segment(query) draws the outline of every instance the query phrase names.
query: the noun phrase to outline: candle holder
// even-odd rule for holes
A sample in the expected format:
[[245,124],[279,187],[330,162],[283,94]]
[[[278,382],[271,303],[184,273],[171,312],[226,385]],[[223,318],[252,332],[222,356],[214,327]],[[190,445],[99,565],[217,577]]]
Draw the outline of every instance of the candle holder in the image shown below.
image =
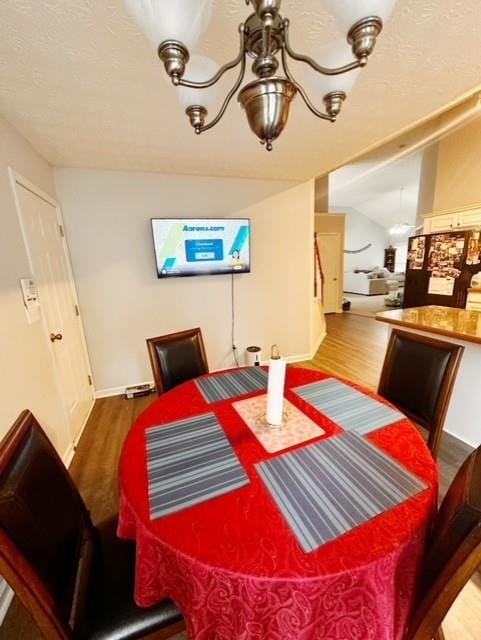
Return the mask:
[[266,415],[267,394],[256,396],[237,401],[232,404],[233,408],[256,437],[267,452],[273,453],[318,437],[324,434],[324,430],[287,399],[285,401],[281,424],[277,426],[272,426],[267,422]]
[[283,411],[282,416],[281,423],[277,425],[268,422],[266,413],[262,413],[257,420],[258,426],[266,429],[275,430],[279,430],[286,426],[289,417],[289,413],[287,411]]

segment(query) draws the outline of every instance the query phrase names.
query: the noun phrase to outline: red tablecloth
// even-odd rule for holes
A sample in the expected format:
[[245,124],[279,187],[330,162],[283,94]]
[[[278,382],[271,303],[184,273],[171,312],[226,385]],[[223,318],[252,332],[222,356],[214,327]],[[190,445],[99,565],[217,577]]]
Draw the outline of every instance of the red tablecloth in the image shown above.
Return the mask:
[[[148,606],[165,597],[171,597],[184,613],[189,640],[399,640],[402,636],[410,605],[416,573],[420,563],[427,526],[435,504],[437,489],[437,469],[421,437],[407,419],[368,435],[368,439],[427,482],[430,489],[309,554],[303,552],[253,467],[254,463],[270,458],[228,401],[207,405],[193,382],[189,382],[160,397],[137,420],[125,441],[120,464],[120,503],[119,535],[137,541],[135,600],[141,606]],[[248,486],[152,522],[149,518],[145,442],[145,428],[211,410],[216,414],[251,481]],[[325,378],[324,374],[306,369],[288,368],[285,396],[322,426],[328,437],[342,430],[289,391],[291,387]]]

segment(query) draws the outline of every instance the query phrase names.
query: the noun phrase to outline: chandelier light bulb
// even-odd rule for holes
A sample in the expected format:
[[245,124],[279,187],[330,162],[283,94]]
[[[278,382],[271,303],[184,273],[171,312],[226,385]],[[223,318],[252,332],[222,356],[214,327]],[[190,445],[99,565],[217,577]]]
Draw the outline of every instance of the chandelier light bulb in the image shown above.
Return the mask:
[[[322,98],[332,92],[342,91],[347,94],[355,85],[362,69],[358,68],[343,74],[330,76],[320,74],[310,67],[306,65],[304,73],[307,87],[314,89],[317,95]],[[346,46],[345,42],[336,41],[325,45],[319,48],[316,58],[322,65],[330,68],[343,66],[349,64],[353,58],[351,50]]]
[[411,229],[415,227],[406,222],[403,223],[397,223],[391,227],[388,231],[390,235],[400,236],[405,234],[406,233]]
[[212,14],[213,0],[175,0],[171,2],[164,0],[125,0],[127,7],[153,44],[157,47],[163,42],[172,40],[178,42],[191,51],[196,47],[200,39],[208,27]]
[[[208,110],[216,101],[218,95],[218,91],[216,85],[207,89],[199,89],[181,86],[177,86],[176,91],[180,102],[186,109],[190,106],[202,106]],[[199,82],[214,76],[219,69],[219,64],[206,56],[193,55],[186,67],[186,75],[192,82]]]
[[340,29],[343,34],[348,33],[355,24],[364,19],[370,17],[375,17],[380,18],[384,25],[388,21],[394,9],[396,0],[325,0],[326,6],[331,14],[335,17]]

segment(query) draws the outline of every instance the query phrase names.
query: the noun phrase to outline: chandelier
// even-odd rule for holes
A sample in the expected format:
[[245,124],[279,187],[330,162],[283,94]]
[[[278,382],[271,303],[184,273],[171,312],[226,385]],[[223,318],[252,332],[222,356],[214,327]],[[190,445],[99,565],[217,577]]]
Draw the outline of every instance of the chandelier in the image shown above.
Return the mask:
[[[320,119],[335,122],[346,98],[346,90],[353,85],[351,72],[365,66],[386,20],[392,11],[396,0],[324,0],[347,37],[350,50],[343,44],[344,53],[348,53],[350,60],[339,66],[323,66],[310,57],[296,52],[291,47],[289,36],[290,22],[280,14],[281,0],[245,0],[247,5],[252,5],[253,11],[239,27],[240,48],[236,58],[220,67],[207,57],[190,55],[208,26],[211,17],[213,0],[125,0],[128,7],[140,25],[158,48],[158,54],[172,83],[179,88],[179,96],[186,109],[186,113],[196,134],[200,134],[214,127],[221,119],[234,95],[238,92],[238,100],[245,112],[251,129],[268,151],[272,150],[273,141],[277,139],[286,125],[292,100],[298,93],[311,112]],[[327,92],[321,95],[325,111],[317,108],[289,68],[290,59],[303,63],[308,67],[312,75],[329,79]],[[208,122],[208,108],[216,100],[212,89],[224,74],[239,66],[238,76],[216,115]],[[241,88],[246,72],[247,57],[253,59],[252,71],[256,78]],[[190,79],[183,76],[191,74]]]
[[[388,229],[388,234],[396,236],[402,236],[415,227],[416,226],[407,222],[398,222]],[[399,217],[403,216],[403,201],[404,187],[401,187],[399,194]]]
[[408,231],[413,228],[414,228],[414,225],[408,223],[408,222],[405,222],[401,223],[395,223],[388,231],[389,234],[399,236],[403,235]]

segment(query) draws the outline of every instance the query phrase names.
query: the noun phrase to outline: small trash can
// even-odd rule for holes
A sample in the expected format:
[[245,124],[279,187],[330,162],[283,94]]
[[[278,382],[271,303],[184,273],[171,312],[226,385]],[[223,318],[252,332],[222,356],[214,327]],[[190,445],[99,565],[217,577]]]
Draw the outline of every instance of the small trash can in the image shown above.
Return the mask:
[[260,366],[260,356],[261,348],[258,346],[250,346],[246,348],[246,364],[250,366]]

